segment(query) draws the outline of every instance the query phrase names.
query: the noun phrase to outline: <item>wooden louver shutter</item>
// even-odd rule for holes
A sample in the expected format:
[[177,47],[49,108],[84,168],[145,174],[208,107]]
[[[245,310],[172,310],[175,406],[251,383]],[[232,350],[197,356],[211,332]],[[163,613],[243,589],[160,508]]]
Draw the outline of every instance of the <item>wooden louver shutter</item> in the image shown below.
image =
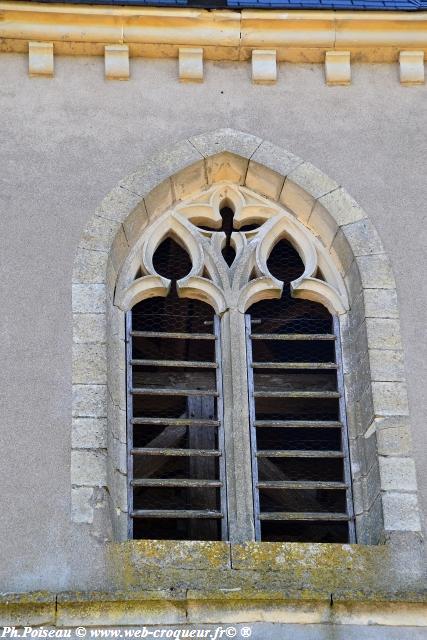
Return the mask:
[[276,541],[338,542],[355,541],[344,400],[341,379],[338,325],[323,306],[306,300],[296,300],[290,296],[289,283],[302,273],[303,266],[297,253],[288,242],[280,241],[269,258],[269,270],[285,284],[281,300],[255,303],[246,318],[248,371],[255,524],[257,539]]
[[[170,295],[165,298],[153,298],[137,304],[127,316],[128,366],[128,423],[130,538],[214,540],[227,538],[227,521],[225,507],[224,462],[222,423],[222,392],[219,320],[208,305],[194,300],[179,299],[173,286]],[[167,265],[167,271],[179,277],[184,252],[171,241],[165,241],[158,251],[162,262],[158,267],[159,272]]]

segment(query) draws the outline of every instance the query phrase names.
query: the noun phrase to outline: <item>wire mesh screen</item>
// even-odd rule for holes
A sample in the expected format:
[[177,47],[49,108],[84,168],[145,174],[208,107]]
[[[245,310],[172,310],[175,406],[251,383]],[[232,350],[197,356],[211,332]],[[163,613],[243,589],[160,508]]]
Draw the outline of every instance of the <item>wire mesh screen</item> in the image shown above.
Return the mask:
[[260,301],[252,306],[247,317],[247,335],[248,369],[251,409],[251,437],[257,538],[269,541],[344,542],[349,540],[349,523],[348,505],[349,479],[345,466],[344,425],[342,420],[338,379],[333,318],[325,307],[315,302],[291,298],[290,282],[303,274],[304,266],[298,254],[289,242],[282,240],[273,249],[268,262],[269,272],[284,283],[282,298],[278,300]]
[[304,265],[299,255],[289,242],[281,241],[275,245],[268,259],[268,267],[271,274],[284,283],[282,297],[278,300],[264,300],[253,305],[250,310],[251,315],[256,322],[254,329],[260,333],[281,333],[306,334],[327,333],[332,331],[332,318],[326,308],[319,304],[308,300],[296,299],[291,296],[290,283],[302,275],[304,271]]
[[176,291],[176,280],[185,276],[191,270],[191,262],[186,252],[172,239],[166,239],[155,252],[153,263],[158,273],[172,280],[170,295],[164,298],[158,297],[145,300],[136,305],[128,316],[128,410],[129,494],[131,506],[130,533],[135,538],[215,540],[225,537],[224,489],[223,480],[224,475],[219,345],[218,336],[218,324],[211,307],[199,301],[178,298]]

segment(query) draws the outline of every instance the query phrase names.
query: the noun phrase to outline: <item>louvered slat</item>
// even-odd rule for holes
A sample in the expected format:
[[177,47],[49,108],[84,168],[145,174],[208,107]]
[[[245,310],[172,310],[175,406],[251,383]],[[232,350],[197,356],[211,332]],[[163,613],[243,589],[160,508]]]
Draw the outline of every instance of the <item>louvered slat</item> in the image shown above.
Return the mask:
[[218,488],[223,486],[223,482],[216,480],[183,479],[163,479],[144,478],[131,481],[132,486],[145,487],[189,487],[198,488],[209,487]]
[[218,364],[214,362],[200,361],[174,360],[161,360],[139,359],[134,359],[131,361],[131,365],[136,366],[142,366],[180,368],[206,368],[210,369],[218,367]]
[[271,458],[275,457],[292,458],[343,458],[344,456],[343,451],[323,450],[260,450],[256,453],[257,457]]
[[341,393],[334,391],[313,391],[294,390],[290,391],[254,391],[254,397],[265,398],[339,398]]
[[295,369],[299,370],[304,369],[316,370],[319,369],[330,370],[337,369],[337,364],[329,362],[264,362],[261,361],[252,363],[252,368],[271,369]]
[[259,516],[259,520],[282,521],[326,521],[339,522],[349,521],[349,517],[346,513],[323,512],[262,512]]
[[211,396],[216,397],[219,395],[217,390],[201,389],[168,388],[144,387],[131,388],[130,393],[134,395],[141,395],[180,396]]
[[132,518],[160,518],[164,519],[167,518],[178,519],[182,518],[191,519],[220,519],[224,517],[222,512],[214,510],[187,510],[181,509],[177,510],[167,509],[139,509],[133,511],[131,514]]
[[346,489],[347,487],[346,483],[339,482],[313,481],[258,481],[257,485],[259,489],[278,489],[301,490],[339,490]]
[[295,333],[289,334],[266,334],[259,334],[254,333],[250,336],[254,340],[272,340],[295,341],[335,341],[336,338],[334,334],[299,334]]
[[130,334],[132,337],[147,338],[173,339],[192,340],[215,340],[216,336],[214,334],[194,333],[172,332],[141,331],[131,331]]
[[314,421],[294,420],[255,420],[255,426],[261,428],[286,428],[290,429],[297,428],[308,428],[312,429],[325,428],[330,428],[334,429],[338,428],[342,428],[342,423],[337,421],[320,421],[312,420]]
[[142,447],[140,448],[135,448],[131,449],[131,454],[135,456],[172,456],[183,457],[181,456],[217,457],[221,456],[221,452],[217,450],[186,449],[174,448],[156,448]]
[[193,426],[198,427],[200,426],[211,427],[220,426],[220,420],[181,418],[176,419],[172,418],[140,417],[138,418],[133,418],[129,421],[133,424],[165,426],[187,426],[191,427]]

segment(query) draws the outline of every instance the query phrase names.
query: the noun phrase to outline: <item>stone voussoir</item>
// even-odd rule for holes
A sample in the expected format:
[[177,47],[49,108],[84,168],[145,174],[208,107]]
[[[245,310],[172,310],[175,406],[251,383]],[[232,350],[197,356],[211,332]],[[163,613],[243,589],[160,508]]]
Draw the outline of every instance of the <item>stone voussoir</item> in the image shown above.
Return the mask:
[[165,149],[157,154],[138,171],[135,172],[120,183],[121,186],[129,190],[133,193],[145,198],[155,188],[164,181],[183,169],[188,167],[203,159],[202,155],[188,140],[184,140],[173,145]]
[[198,135],[192,137],[188,140],[198,152],[205,158],[209,158],[219,153],[226,152],[239,156],[248,160],[250,159],[262,142],[262,139],[250,134],[240,132],[230,129],[225,128],[217,131]]
[[377,255],[369,255],[356,257],[356,261],[358,265],[362,283],[364,288],[383,289],[395,289],[395,282],[390,262],[388,258],[385,254],[379,254]]
[[280,202],[292,211],[300,221],[305,222],[308,220],[316,200],[322,196],[339,187],[338,183],[331,179],[309,162],[302,162],[287,175],[280,197]]

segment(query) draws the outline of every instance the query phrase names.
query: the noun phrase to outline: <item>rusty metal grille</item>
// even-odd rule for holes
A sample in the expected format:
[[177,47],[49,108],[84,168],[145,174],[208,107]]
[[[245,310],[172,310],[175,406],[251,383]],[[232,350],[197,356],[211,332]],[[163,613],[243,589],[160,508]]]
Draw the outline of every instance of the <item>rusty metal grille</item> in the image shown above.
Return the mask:
[[[178,299],[174,284],[168,297],[149,299],[137,304],[127,316],[128,410],[129,537],[139,539],[173,539],[218,540],[227,538],[227,522],[225,504],[223,431],[222,426],[222,387],[219,320],[208,305],[194,300]],[[163,275],[177,279],[188,273],[190,266],[188,255],[172,240],[166,240],[155,254],[156,269]]]
[[280,241],[271,253],[268,264],[271,273],[285,283],[282,299],[259,302],[252,306],[246,318],[250,419],[256,539],[270,541],[340,542],[355,541],[348,448],[339,346],[338,323],[321,304],[291,298],[289,283],[300,275],[304,268],[298,254],[288,242]]

